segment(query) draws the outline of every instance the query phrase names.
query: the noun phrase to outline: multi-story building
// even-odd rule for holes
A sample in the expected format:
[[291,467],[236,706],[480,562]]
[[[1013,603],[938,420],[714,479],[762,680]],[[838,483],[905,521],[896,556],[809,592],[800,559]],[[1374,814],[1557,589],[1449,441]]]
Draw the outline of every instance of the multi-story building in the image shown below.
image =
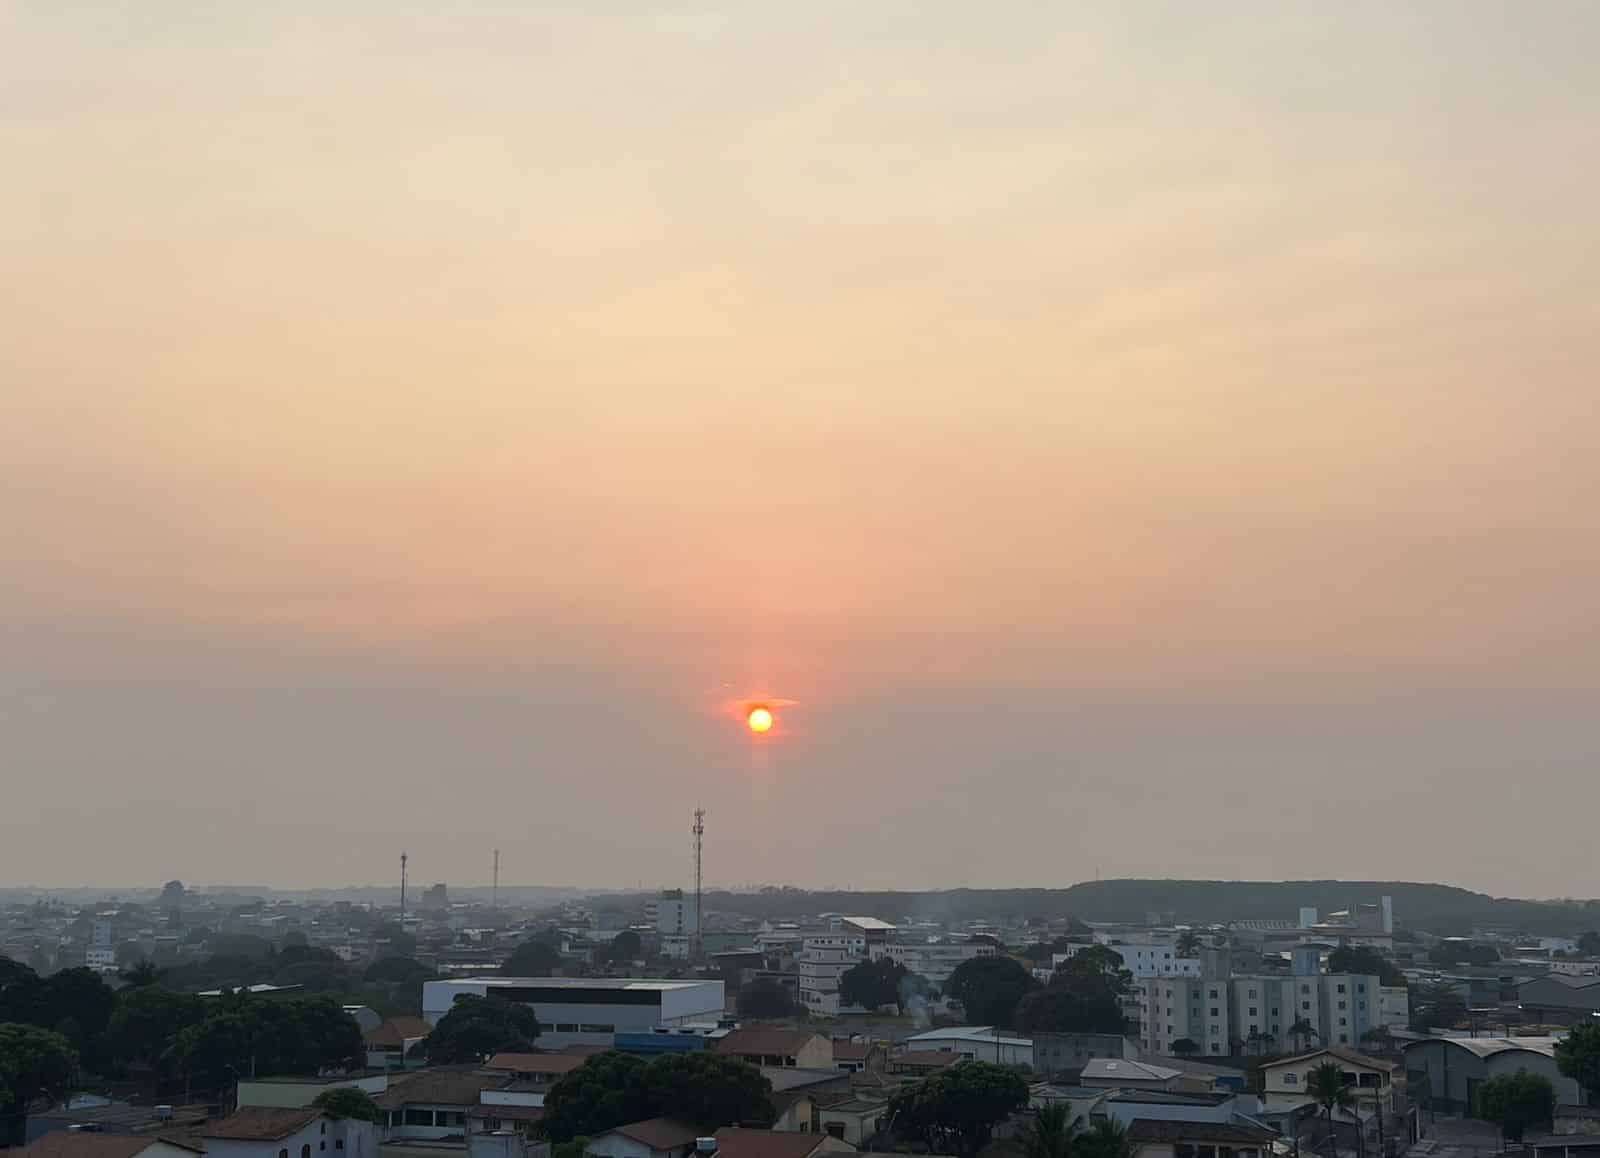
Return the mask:
[[806,936],[796,957],[799,1000],[808,1011],[830,1016],[845,1012],[866,1012],[860,1008],[842,1004],[839,995],[839,979],[852,967],[883,953],[894,930],[893,925],[874,918],[860,917],[839,917],[830,921],[829,932]]
[[1121,958],[1124,967],[1136,978],[1179,976],[1199,977],[1203,971],[1202,958],[1179,956],[1175,941],[1153,941],[1146,943],[1129,943],[1113,941],[1090,945],[1072,946],[1066,952],[1052,954],[1051,971],[1055,970],[1078,953],[1087,948],[1102,948],[1115,953]]
[[1316,972],[1316,952],[1296,953],[1296,971],[1288,976],[1247,975],[1231,976],[1224,966],[1201,977],[1155,977],[1135,980],[1140,1043],[1155,1052],[1170,1053],[1175,1042],[1190,1040],[1202,1054],[1226,1056],[1245,1050],[1304,1048],[1312,1044],[1349,1048],[1359,1045],[1364,1034],[1377,1027],[1403,1024],[1408,1015],[1403,991],[1381,986],[1377,975],[1323,974]]
[[682,890],[667,890],[654,904],[656,930],[664,937],[688,938],[699,932],[693,899],[686,899]]
[[873,957],[887,957],[901,965],[911,973],[919,975],[935,985],[942,986],[948,982],[955,969],[968,960],[996,955],[996,948],[987,942],[944,944],[908,944],[888,942],[873,950]]
[[577,1044],[613,1047],[617,1033],[649,1032],[657,1028],[719,1019],[724,1014],[724,984],[718,981],[585,978],[515,978],[494,976],[424,982],[423,992],[423,1019],[435,1026],[460,995],[495,996],[532,1007],[541,1025],[540,1045],[551,1049]]

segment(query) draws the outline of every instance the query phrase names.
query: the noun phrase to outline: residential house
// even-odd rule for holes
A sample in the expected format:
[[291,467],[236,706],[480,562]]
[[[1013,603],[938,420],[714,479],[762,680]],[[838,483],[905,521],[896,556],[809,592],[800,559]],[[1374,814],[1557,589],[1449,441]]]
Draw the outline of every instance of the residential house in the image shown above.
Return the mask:
[[865,1147],[871,1139],[883,1130],[888,1119],[887,1104],[882,1098],[849,1097],[818,1107],[817,1115],[820,1132],[860,1148]]
[[589,1140],[585,1153],[600,1158],[687,1158],[695,1149],[698,1132],[693,1126],[671,1118],[655,1118],[620,1126],[596,1135]]
[[166,1138],[124,1134],[107,1134],[85,1131],[62,1130],[49,1132],[16,1152],[17,1158],[196,1158],[204,1152],[200,1147]]
[[1260,1067],[1265,1108],[1270,1112],[1292,1110],[1310,1103],[1313,1099],[1307,1091],[1311,1074],[1323,1065],[1331,1063],[1339,1067],[1345,1084],[1351,1088],[1363,1117],[1382,1111],[1386,1118],[1394,1113],[1394,1074],[1398,1067],[1395,1063],[1336,1048],[1322,1048],[1290,1057],[1263,1062]]
[[424,1019],[414,1016],[401,1016],[388,1019],[364,1034],[367,1067],[375,1069],[403,1069],[413,1048],[429,1035],[432,1027]]
[[780,1131],[811,1132],[817,1128],[817,1108],[820,1102],[846,1096],[852,1092],[852,1075],[833,1069],[807,1069],[762,1067],[760,1071],[772,1087],[771,1099],[777,1114],[771,1128]]
[[808,1030],[752,1027],[733,1030],[715,1043],[716,1052],[734,1056],[760,1067],[821,1069],[832,1069],[834,1065],[834,1043],[828,1038]]
[[960,1054],[946,1050],[911,1050],[891,1056],[886,1062],[886,1071],[891,1074],[913,1076],[924,1076],[939,1071],[964,1060]]
[[1084,1063],[1078,1083],[1085,1087],[1172,1091],[1177,1089],[1183,1076],[1181,1070],[1125,1058],[1093,1058]]
[[836,1040],[833,1044],[834,1065],[839,1071],[849,1073],[860,1073],[870,1069],[880,1069],[884,1063],[885,1052],[881,1043],[874,1041],[857,1042]]
[[[500,1089],[508,1084],[508,1075],[488,1073],[476,1067],[440,1067],[395,1076],[389,1088],[374,1099],[385,1112],[384,1141],[412,1141],[466,1138],[469,1126],[468,1115],[484,1103],[482,1093]],[[524,1110],[539,1108],[523,1103]],[[497,1115],[510,1119],[515,1115]]]
[[201,1129],[200,1136],[208,1158],[375,1158],[378,1150],[378,1129],[371,1123],[350,1119],[334,1119],[317,1108],[265,1107],[246,1107]]
[[1273,1142],[1279,1137],[1275,1131],[1242,1123],[1139,1119],[1128,1128],[1128,1140],[1133,1149],[1134,1158],[1271,1158]]
[[855,1146],[825,1133],[796,1133],[734,1127],[723,1127],[713,1135],[717,1146],[717,1158],[813,1158],[816,1154],[855,1153]]

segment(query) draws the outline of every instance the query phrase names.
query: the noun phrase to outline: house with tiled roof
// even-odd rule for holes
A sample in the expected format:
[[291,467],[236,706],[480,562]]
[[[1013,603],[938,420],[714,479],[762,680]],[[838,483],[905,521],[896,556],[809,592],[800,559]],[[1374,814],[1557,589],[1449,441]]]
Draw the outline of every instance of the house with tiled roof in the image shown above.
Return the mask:
[[715,1132],[716,1158],[812,1158],[816,1155],[854,1153],[857,1149],[853,1145],[825,1133],[794,1132],[734,1127],[725,1127]]
[[757,1067],[832,1069],[834,1065],[834,1043],[828,1038],[809,1030],[759,1027],[738,1028],[723,1036],[715,1046],[716,1052],[738,1057]]
[[59,1130],[47,1133],[29,1145],[15,1152],[17,1158],[194,1158],[203,1153],[200,1147],[184,1142],[155,1136],[99,1133],[84,1131]]
[[619,1126],[592,1137],[586,1149],[586,1154],[607,1158],[688,1158],[694,1151],[699,1133],[694,1126],[675,1119],[660,1117]]
[[208,1158],[376,1158],[379,1139],[376,1125],[352,1119],[335,1119],[318,1108],[248,1106],[206,1126],[198,1134]]
[[398,1069],[404,1066],[406,1057],[414,1047],[429,1035],[432,1027],[424,1019],[414,1016],[400,1016],[387,1019],[363,1036],[367,1054],[366,1065],[373,1069]]

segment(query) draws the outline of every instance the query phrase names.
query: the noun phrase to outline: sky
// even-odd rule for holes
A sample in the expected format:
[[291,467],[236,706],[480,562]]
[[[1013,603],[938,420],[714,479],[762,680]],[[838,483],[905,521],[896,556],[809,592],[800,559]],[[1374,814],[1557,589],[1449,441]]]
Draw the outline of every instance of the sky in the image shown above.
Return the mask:
[[[1588,3],[844,3],[241,3],[0,1],[0,885],[260,884],[288,887],[391,882],[406,848],[414,881],[486,882],[498,846],[507,883],[662,887],[689,884],[691,811],[707,809],[707,882],[873,887],[1058,886],[1098,875],[1441,880],[1507,896],[1600,895],[1592,846],[1600,764],[1600,405],[1600,160],[1600,8]],[[754,740],[732,709],[750,699],[784,700],[774,732]]]

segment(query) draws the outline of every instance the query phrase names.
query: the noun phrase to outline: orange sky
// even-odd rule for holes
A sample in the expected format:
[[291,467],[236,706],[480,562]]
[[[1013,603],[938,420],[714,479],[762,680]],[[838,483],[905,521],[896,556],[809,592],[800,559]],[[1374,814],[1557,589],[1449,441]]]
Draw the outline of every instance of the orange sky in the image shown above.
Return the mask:
[[[1052,884],[1103,874],[1412,876],[1518,893],[1600,892],[1581,834],[1594,805],[1597,545],[1594,370],[1600,348],[1594,8],[1573,4],[1120,6],[910,4],[445,6],[369,1],[342,5],[0,4],[0,251],[9,286],[0,343],[0,716],[12,789],[0,814],[0,883],[235,881],[300,884],[384,879],[402,841],[428,876],[473,881],[496,843],[527,882],[682,884],[688,811],[705,802],[718,839],[715,880],[889,885]],[[727,686],[801,701],[759,766],[713,710]],[[1419,808],[1451,834],[1537,840],[1539,856],[1495,858],[1415,844]],[[976,825],[1008,837],[957,859]]]

